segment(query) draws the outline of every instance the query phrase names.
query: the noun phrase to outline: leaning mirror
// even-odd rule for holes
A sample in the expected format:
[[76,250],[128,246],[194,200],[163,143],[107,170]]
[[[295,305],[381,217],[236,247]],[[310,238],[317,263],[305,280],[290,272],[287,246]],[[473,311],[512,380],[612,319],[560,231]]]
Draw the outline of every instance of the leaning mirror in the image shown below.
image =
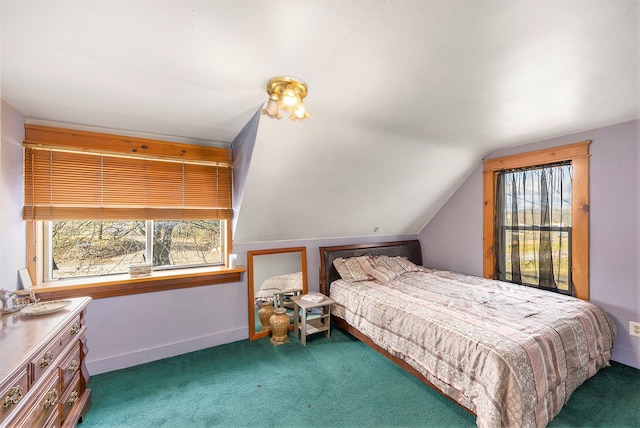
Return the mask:
[[285,307],[293,323],[293,306],[290,298],[295,295],[307,293],[307,278],[306,247],[287,248],[247,251],[248,285],[249,339],[253,340],[269,336],[270,330],[268,319],[273,308]]

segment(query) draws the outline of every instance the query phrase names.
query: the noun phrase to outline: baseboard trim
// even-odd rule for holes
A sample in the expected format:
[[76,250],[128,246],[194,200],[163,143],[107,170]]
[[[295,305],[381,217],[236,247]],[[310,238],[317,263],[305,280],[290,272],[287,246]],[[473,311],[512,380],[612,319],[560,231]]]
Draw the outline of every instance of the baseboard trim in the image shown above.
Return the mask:
[[212,335],[193,338],[183,341],[167,344],[152,348],[142,349],[127,353],[94,360],[92,359],[90,349],[87,356],[86,363],[90,376],[134,366],[199,350],[245,339],[247,339],[247,332],[246,328],[242,328],[219,333]]

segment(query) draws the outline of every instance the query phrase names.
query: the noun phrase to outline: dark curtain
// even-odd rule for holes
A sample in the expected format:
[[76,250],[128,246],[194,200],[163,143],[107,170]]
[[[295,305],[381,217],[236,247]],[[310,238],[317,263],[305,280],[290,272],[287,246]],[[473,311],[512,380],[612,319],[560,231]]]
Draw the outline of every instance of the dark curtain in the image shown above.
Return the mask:
[[537,167],[513,170],[500,172],[497,177],[496,190],[495,238],[496,252],[496,277],[501,280],[564,292],[571,293],[570,265],[571,207],[571,163],[564,163]]
[[540,191],[541,189],[540,202],[541,206],[540,223],[541,228],[539,236],[539,286],[547,288],[557,288],[553,270],[553,257],[551,241],[551,233],[550,229],[544,229],[551,226],[550,217],[550,205],[548,187],[548,183],[546,177],[546,172],[543,168],[540,172]]

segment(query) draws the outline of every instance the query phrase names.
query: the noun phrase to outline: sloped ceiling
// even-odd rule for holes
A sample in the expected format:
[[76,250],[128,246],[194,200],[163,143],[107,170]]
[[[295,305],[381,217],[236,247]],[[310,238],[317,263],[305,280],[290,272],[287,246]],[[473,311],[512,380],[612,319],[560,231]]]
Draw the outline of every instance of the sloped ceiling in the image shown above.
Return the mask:
[[637,0],[391,1],[211,1],[175,0],[97,1],[1,0],[1,97],[27,117],[125,131],[168,135],[197,140],[231,142],[266,99],[265,84],[275,75],[295,75],[310,83],[306,104],[313,117],[302,124],[261,118],[236,228],[237,242],[418,233],[483,156],[496,149],[640,118],[640,19]]

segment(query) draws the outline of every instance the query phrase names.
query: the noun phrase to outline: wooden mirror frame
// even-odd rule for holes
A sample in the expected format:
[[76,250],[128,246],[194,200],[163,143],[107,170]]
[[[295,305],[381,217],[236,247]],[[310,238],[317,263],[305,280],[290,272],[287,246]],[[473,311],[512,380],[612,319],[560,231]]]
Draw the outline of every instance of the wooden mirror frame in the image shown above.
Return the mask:
[[[255,332],[255,301],[254,297],[256,288],[255,282],[256,274],[254,263],[254,257],[300,252],[300,267],[302,274],[302,294],[306,294],[308,290],[307,259],[306,254],[306,247],[291,247],[283,248],[247,251],[248,295],[248,305],[249,339],[254,340],[270,336],[270,331],[265,331]],[[293,324],[290,324],[290,330],[293,329]]]

